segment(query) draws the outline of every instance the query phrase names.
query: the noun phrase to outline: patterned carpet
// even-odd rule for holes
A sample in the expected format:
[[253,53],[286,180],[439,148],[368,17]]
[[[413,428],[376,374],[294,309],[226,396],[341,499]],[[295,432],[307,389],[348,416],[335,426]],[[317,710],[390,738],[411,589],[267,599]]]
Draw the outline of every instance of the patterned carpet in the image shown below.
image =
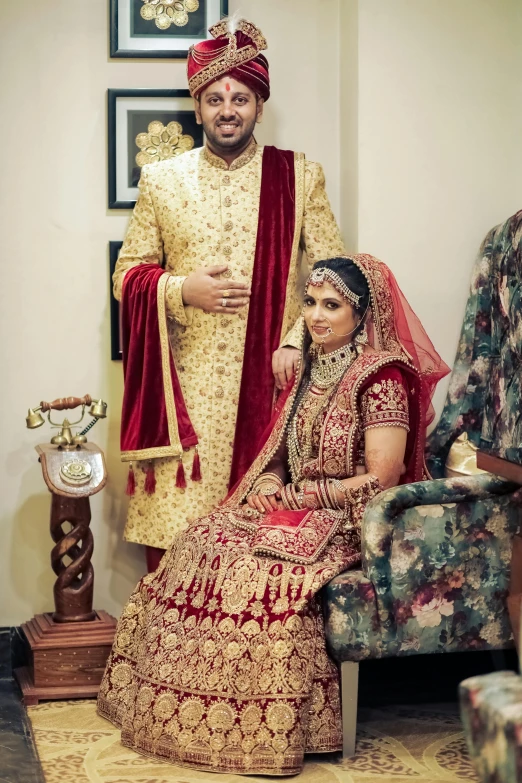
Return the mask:
[[[393,707],[376,710],[361,710],[359,717],[357,756],[352,760],[344,763],[337,754],[308,757],[304,771],[297,779],[302,783],[449,783],[477,780],[468,756],[456,706],[431,705],[424,707]],[[44,703],[28,710],[45,776],[46,783],[201,783],[243,783],[247,781],[267,781],[271,778],[248,777],[197,772],[144,758],[121,746],[118,732],[105,720],[97,716],[94,701]]]

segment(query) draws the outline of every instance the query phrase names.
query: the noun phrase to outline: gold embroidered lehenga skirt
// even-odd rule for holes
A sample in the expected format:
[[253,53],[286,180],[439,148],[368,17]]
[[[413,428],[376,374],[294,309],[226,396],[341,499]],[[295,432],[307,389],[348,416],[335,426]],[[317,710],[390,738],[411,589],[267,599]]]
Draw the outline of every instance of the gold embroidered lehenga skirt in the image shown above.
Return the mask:
[[242,509],[226,508],[195,522],[187,531],[178,535],[155,573],[142,578],[124,610],[99,695],[98,712],[122,728],[122,743],[141,753],[202,770],[251,774],[290,775],[301,771],[304,753],[335,751],[342,747],[338,670],[326,652],[322,611],[317,591],[336,574],[358,563],[360,550],[358,533],[341,531],[339,512],[325,510],[297,513],[299,534],[295,539],[305,543],[301,564],[258,552],[256,528]]

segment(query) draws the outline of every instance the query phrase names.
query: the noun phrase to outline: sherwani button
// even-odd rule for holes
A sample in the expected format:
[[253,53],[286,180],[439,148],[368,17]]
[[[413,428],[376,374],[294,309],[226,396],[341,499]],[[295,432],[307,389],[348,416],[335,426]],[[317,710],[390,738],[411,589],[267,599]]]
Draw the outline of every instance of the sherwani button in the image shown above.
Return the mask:
[[232,247],[229,245],[225,245],[223,248],[223,254],[229,256],[232,254]]
[[228,269],[224,272],[223,273],[223,277],[227,278],[231,278],[232,276],[232,271],[229,269]]
[[219,375],[223,375],[225,372],[225,367],[223,366],[218,366],[216,367],[216,371]]
[[223,398],[224,396],[224,391],[222,387],[217,387],[215,392],[215,396],[218,398]]
[[232,230],[233,226],[233,225],[232,221],[228,220],[229,221],[226,221],[223,227],[224,230],[228,232]]
[[225,197],[224,202],[223,202],[226,207],[230,207],[232,204],[232,199],[230,196],[226,196],[228,197]]
[[224,342],[222,341],[217,344],[218,351],[219,350],[225,350],[227,346],[228,345]]
[[229,185],[231,180],[229,175],[224,175],[222,181],[223,185]]

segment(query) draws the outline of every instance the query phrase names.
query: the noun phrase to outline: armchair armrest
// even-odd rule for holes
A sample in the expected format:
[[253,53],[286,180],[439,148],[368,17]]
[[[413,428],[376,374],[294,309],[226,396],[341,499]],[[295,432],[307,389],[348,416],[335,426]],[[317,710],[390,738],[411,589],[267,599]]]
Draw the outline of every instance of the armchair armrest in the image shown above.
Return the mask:
[[[383,492],[368,504],[362,523],[362,570],[375,589],[381,626],[386,629],[387,641],[395,640],[396,653],[431,652],[453,649],[456,637],[471,633],[479,638],[483,628],[497,619],[503,627],[489,632],[489,639],[477,640],[477,648],[504,646],[509,637],[505,603],[509,574],[511,538],[519,527],[519,509],[515,492],[519,486],[488,473],[471,477],[433,480],[400,486]],[[427,628],[437,629],[437,633],[425,633]]]
[[[466,502],[471,503],[495,496],[500,496],[512,493],[521,488],[518,485],[491,474],[487,473],[468,477],[428,480],[394,487],[381,493],[370,502],[365,511],[361,528],[362,546],[362,560],[363,570],[367,576],[377,568],[379,574],[390,557],[393,535],[397,528],[404,526],[405,517],[400,516],[407,510],[417,507],[438,506]],[[440,517],[440,509],[436,509],[433,516]],[[426,512],[425,517],[431,516]]]

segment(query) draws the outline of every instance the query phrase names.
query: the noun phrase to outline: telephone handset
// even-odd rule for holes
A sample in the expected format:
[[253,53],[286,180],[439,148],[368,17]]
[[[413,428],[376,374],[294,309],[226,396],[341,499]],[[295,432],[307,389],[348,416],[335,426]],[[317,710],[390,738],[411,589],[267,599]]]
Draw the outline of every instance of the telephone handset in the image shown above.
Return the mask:
[[[39,406],[29,409],[26,419],[27,429],[36,429],[43,425],[45,421],[41,413],[48,413],[47,418],[52,428],[60,429],[60,433],[52,437],[50,442],[61,449],[80,448],[87,442],[86,434],[96,423],[100,419],[106,418],[107,412],[107,405],[102,399],[94,400],[89,394],[81,398],[75,397],[59,398],[51,402],[42,401]],[[51,410],[69,410],[82,406],[81,417],[72,423],[66,417],[61,424],[51,421]],[[73,435],[71,428],[80,424],[84,420],[86,406],[90,406],[89,413],[94,419],[82,431]]]

